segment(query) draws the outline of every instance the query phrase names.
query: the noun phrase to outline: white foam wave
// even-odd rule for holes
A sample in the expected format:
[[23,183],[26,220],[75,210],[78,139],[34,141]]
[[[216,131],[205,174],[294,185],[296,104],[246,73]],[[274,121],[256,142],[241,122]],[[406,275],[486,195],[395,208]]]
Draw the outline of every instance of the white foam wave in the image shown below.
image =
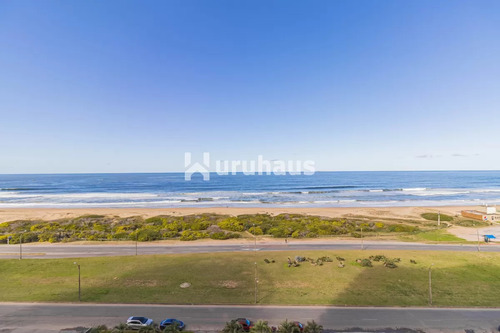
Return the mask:
[[405,191],[424,191],[428,189],[426,188],[403,188],[400,190]]

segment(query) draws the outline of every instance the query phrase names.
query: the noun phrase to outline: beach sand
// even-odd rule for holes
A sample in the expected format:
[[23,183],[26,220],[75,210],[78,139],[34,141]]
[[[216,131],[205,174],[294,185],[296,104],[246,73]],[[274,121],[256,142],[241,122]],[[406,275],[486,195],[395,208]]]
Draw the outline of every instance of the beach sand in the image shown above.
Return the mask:
[[288,208],[282,207],[261,207],[257,208],[237,207],[208,207],[186,208],[93,208],[70,209],[32,208],[0,209],[0,222],[25,219],[34,220],[53,220],[63,218],[69,218],[92,214],[111,216],[127,217],[132,216],[141,216],[145,218],[160,215],[184,215],[210,213],[231,215],[252,214],[268,214],[275,215],[283,213],[317,215],[317,216],[345,218],[358,216],[378,218],[386,218],[409,219],[420,218],[420,214],[428,212],[439,212],[453,216],[460,215],[461,210],[466,209],[481,209],[485,207],[477,206],[448,206],[446,207],[326,207],[318,208],[292,207]]

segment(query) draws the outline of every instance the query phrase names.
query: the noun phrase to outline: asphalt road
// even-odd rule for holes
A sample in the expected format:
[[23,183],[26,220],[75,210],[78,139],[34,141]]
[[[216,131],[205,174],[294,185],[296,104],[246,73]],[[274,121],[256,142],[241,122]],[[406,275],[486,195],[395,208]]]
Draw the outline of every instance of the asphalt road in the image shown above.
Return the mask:
[[[331,241],[325,242],[315,241],[308,243],[259,243],[255,246],[251,244],[218,244],[214,245],[192,244],[175,245],[152,243],[138,243],[137,252],[140,255],[163,254],[191,253],[226,252],[253,251],[255,249],[262,251],[305,250],[351,250],[364,248],[365,249],[388,250],[420,250],[443,251],[478,251],[477,245],[425,244],[421,243],[391,242],[373,241],[364,243],[351,241]],[[109,256],[136,255],[136,248],[134,243],[120,245],[83,245],[61,244],[22,244],[22,254],[24,258],[63,258]],[[13,245],[2,244],[0,248],[0,259],[19,258],[20,250],[19,244]],[[481,252],[500,252],[500,245],[492,244],[484,244],[479,247]]]
[[276,326],[286,318],[303,322],[314,320],[326,329],[343,329],[357,327],[366,329],[403,328],[421,329],[427,332],[464,332],[464,329],[473,329],[477,332],[492,332],[500,323],[500,309],[446,309],[424,308],[374,308],[263,306],[188,306],[154,305],[66,304],[0,303],[0,332],[6,333],[37,332],[58,332],[63,329],[79,326],[89,327],[99,324],[112,326],[125,321],[131,315],[150,317],[157,322],[168,317],[181,319],[186,323],[187,329],[197,331],[217,330],[222,328],[225,322],[238,317],[246,317],[252,320],[263,319]]

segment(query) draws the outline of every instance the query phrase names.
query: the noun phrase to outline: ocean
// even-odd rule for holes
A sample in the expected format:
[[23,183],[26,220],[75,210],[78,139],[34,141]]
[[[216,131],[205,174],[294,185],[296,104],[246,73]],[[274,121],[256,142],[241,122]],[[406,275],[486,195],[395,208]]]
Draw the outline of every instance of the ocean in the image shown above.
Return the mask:
[[141,207],[148,208],[225,206],[234,207],[268,207],[272,206],[305,207],[371,207],[408,206],[426,206],[500,204],[500,171],[430,171],[394,172],[318,172],[311,176],[303,175],[257,175],[249,176],[241,174],[222,176],[212,173],[209,181],[203,181],[200,175],[194,175],[192,181],[185,181],[183,173],[92,174],[0,175],[0,208],[34,208]]

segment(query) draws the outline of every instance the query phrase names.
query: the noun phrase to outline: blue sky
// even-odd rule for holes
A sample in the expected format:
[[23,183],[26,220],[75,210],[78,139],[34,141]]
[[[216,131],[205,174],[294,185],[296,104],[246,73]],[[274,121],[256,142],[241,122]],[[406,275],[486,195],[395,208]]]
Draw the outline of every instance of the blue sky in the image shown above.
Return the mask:
[[143,172],[183,171],[184,151],[199,155],[208,150],[216,160],[256,159],[259,154],[270,160],[314,160],[318,170],[405,170],[498,169],[500,162],[499,116],[500,112],[500,2],[496,1],[87,1],[2,1],[0,8],[0,173]]

